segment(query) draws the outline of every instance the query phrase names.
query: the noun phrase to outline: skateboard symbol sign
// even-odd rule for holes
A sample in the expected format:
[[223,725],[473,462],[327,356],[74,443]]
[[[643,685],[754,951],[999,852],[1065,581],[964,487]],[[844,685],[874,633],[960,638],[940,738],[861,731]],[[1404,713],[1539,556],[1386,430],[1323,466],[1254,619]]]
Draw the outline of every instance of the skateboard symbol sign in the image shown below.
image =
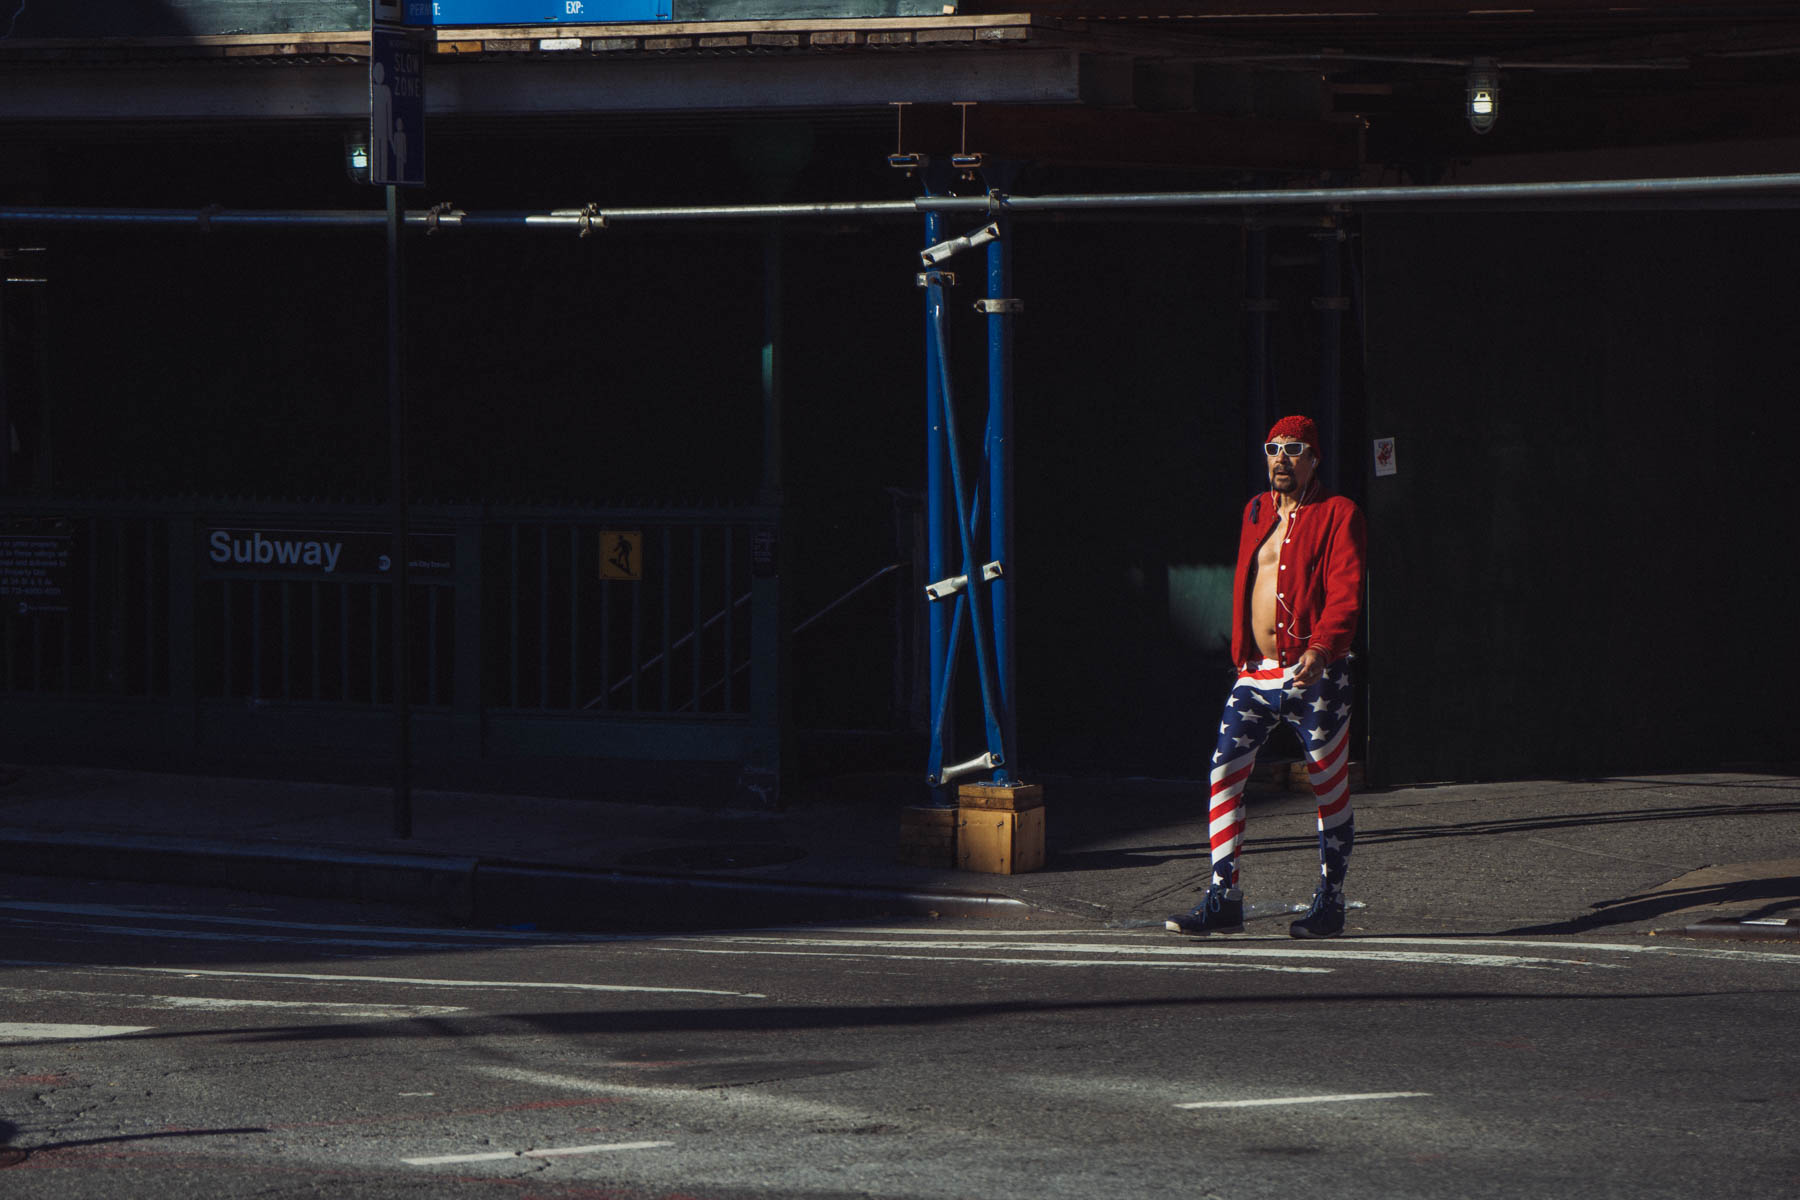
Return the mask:
[[619,581],[640,581],[643,576],[642,531],[603,530],[600,534],[599,548],[600,556],[599,576],[602,580]]

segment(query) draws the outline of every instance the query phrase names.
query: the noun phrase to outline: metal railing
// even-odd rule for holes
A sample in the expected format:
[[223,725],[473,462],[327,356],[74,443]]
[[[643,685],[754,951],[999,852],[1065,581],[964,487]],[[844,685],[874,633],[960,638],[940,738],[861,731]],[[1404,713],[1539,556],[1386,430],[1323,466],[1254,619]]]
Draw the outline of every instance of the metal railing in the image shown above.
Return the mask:
[[[206,710],[325,709],[386,720],[393,697],[390,532],[385,507],[357,505],[75,501],[35,498],[0,500],[0,703],[107,701]],[[484,731],[495,719],[559,717],[596,724],[622,718],[745,725],[753,720],[752,690],[741,677],[752,660],[754,534],[774,516],[761,509],[456,508],[415,506],[409,555],[410,701],[424,715],[473,717]],[[627,571],[603,560],[603,546],[625,539],[634,551]]]
[[717,514],[698,512],[635,520],[629,530],[641,534],[641,582],[608,581],[600,579],[602,523],[517,515],[488,528],[492,574],[503,583],[493,598],[502,610],[505,668],[486,690],[486,705],[513,710],[733,715],[748,712],[748,692],[732,684],[737,665],[749,662],[749,620],[740,610],[749,604],[749,521],[721,521]]
[[0,508],[0,690],[8,693],[156,697],[169,695],[170,677],[166,631],[169,565],[164,523],[154,516],[95,512],[64,506],[42,516]]

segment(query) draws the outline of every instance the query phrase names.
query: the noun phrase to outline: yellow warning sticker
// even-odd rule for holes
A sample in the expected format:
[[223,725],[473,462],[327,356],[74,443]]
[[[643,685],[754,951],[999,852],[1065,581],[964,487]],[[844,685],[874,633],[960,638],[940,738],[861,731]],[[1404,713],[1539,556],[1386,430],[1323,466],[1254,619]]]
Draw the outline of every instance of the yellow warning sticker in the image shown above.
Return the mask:
[[600,534],[599,543],[600,564],[599,579],[606,581],[640,581],[643,577],[642,531],[603,530]]

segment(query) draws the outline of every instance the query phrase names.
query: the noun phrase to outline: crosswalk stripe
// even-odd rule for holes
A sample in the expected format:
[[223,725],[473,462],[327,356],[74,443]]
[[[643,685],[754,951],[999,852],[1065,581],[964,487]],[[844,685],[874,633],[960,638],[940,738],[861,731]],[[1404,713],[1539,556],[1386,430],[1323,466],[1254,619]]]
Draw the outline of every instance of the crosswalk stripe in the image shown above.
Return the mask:
[[1388,1100],[1430,1096],[1427,1092],[1400,1091],[1391,1092],[1305,1096],[1194,1102],[1174,1105],[1181,1109],[1222,1109]]
[[667,1141],[641,1141],[637,1142],[529,1149],[522,1151],[481,1152],[464,1154],[401,1158],[402,1163],[418,1166],[438,1165],[510,1160],[520,1158],[544,1158],[660,1148],[675,1144]]
[[322,973],[286,972],[116,965],[72,967],[67,964],[43,960],[0,960],[0,966],[19,966],[70,970],[99,974],[147,974],[176,975],[185,978],[216,978],[250,980],[297,980],[335,984],[366,983],[461,989],[513,990],[527,989],[562,991],[674,994],[717,996],[747,999],[766,999],[764,994],[711,989],[607,983],[441,978]]
[[[1039,967],[1075,967],[1087,969],[1114,967],[1229,970],[1299,974],[1332,974],[1330,967],[1210,960],[1202,958],[1138,959],[1115,957],[1091,958],[1020,958],[955,954],[906,954],[884,949],[862,952],[847,950],[765,949],[749,947],[722,949],[684,947],[656,947],[671,952],[694,954],[740,956],[779,956],[809,958],[846,958]],[[1029,950],[1033,947],[1006,947]]]
[[0,1022],[0,1043],[19,1041],[109,1038],[145,1032],[154,1027],[147,1026]]
[[451,1016],[466,1012],[465,1007],[448,1005],[405,1005],[374,1002],[360,1003],[302,1000],[282,1000],[106,992],[0,986],[0,997],[14,1004],[78,1001],[91,1007],[104,1006],[133,1009],[165,1009],[213,1012],[260,1011],[296,1016],[313,1016],[370,1019],[398,1019]]

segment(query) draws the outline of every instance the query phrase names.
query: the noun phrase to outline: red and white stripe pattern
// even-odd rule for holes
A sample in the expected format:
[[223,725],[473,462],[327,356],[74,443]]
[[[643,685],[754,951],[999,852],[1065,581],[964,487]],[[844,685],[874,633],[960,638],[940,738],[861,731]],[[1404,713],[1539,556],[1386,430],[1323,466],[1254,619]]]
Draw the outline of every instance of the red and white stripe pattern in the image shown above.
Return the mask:
[[1227,886],[1237,886],[1238,856],[1245,830],[1242,795],[1261,747],[1281,720],[1294,727],[1311,763],[1309,776],[1318,800],[1318,827],[1322,837],[1353,819],[1348,784],[1348,734],[1351,690],[1347,659],[1335,661],[1309,688],[1292,686],[1293,667],[1284,668],[1267,659],[1241,672],[1224,709],[1210,775],[1210,842],[1215,881]]

